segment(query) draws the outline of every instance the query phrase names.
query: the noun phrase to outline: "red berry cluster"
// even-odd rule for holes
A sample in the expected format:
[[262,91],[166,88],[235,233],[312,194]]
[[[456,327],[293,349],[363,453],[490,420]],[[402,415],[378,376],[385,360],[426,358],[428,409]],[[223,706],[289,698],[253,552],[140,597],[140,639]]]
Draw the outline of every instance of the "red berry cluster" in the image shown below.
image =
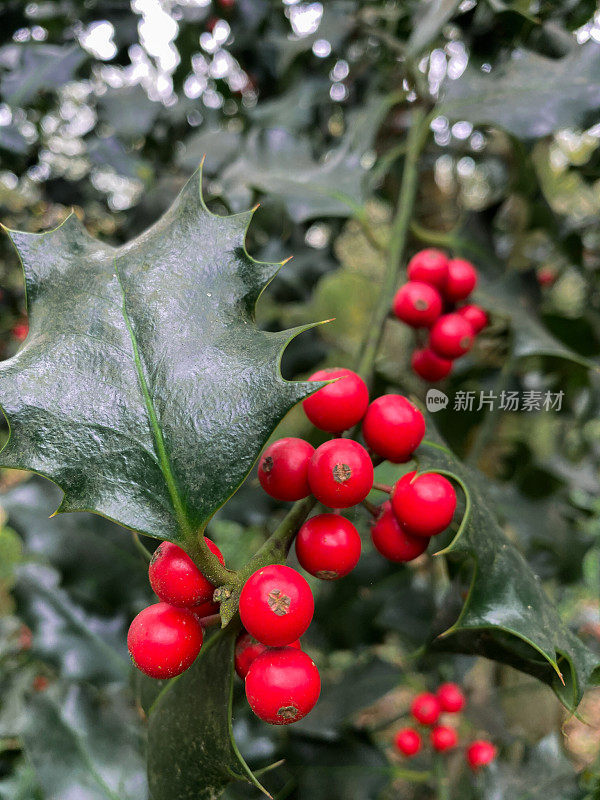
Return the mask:
[[285,565],[271,565],[258,570],[248,579],[242,590],[239,603],[240,616],[245,629],[238,637],[235,650],[235,666],[238,676],[245,681],[246,697],[254,713],[262,720],[274,725],[286,725],[302,719],[315,705],[319,697],[321,684],[318,670],[311,659],[301,648],[299,638],[309,627],[314,611],[314,600],[308,583],[297,571]]
[[487,314],[479,305],[471,304],[456,305],[464,302],[475,288],[478,278],[477,271],[471,263],[463,259],[450,259],[441,251],[434,249],[425,249],[414,255],[407,267],[408,281],[396,293],[393,303],[393,311],[396,317],[411,327],[429,329],[429,336],[426,345],[412,354],[412,367],[415,373],[428,382],[441,380],[451,372],[454,360],[470,351],[476,336],[487,324]]
[[[127,639],[129,651],[134,664],[143,672],[152,678],[171,678],[188,669],[197,657],[203,643],[203,622],[218,612],[220,606],[212,600],[215,587],[200,571],[188,554],[181,547],[169,542],[163,542],[154,553],[149,569],[150,585],[161,601],[141,611],[132,622]],[[218,547],[210,540],[205,538],[207,546],[223,565],[224,559]]]
[[[395,463],[403,463],[409,460],[425,435],[425,421],[421,412],[404,396],[393,394],[384,395],[369,403],[368,387],[357,374],[347,369],[337,368],[316,372],[309,381],[335,380],[302,402],[305,412],[315,426],[330,433],[339,434],[362,421],[362,435],[368,449],[351,439],[335,438],[315,449],[306,441],[296,438],[286,438],[276,441],[265,450],[260,460],[258,471],[260,483],[267,493],[279,500],[299,500],[311,494],[324,505],[334,509],[346,508],[363,501],[373,486],[374,470],[372,456]],[[450,524],[456,507],[455,490],[447,479],[436,473],[417,474],[413,471],[402,477],[391,492],[391,500],[383,504],[372,530],[373,545],[382,555],[395,562],[409,561],[424,553],[430,537],[440,533]],[[347,575],[357,564],[361,553],[361,538],[352,523],[338,514],[324,513],[309,519],[301,528],[296,539],[296,553],[300,564],[309,573],[322,579],[333,580]]]
[[[427,692],[415,696],[412,702],[410,712],[414,720],[421,725],[429,727],[429,740],[432,748],[437,752],[442,753],[456,748],[459,743],[459,736],[455,727],[445,724],[439,724],[443,714],[458,714],[464,708],[466,701],[461,689],[456,683],[443,683],[435,694]],[[465,758],[470,767],[475,770],[490,763],[496,756],[496,749],[491,742],[484,740],[475,740],[468,745],[465,752]],[[421,751],[423,744],[422,734],[416,728],[409,726],[398,730],[394,738],[395,747],[404,757],[412,757]]]

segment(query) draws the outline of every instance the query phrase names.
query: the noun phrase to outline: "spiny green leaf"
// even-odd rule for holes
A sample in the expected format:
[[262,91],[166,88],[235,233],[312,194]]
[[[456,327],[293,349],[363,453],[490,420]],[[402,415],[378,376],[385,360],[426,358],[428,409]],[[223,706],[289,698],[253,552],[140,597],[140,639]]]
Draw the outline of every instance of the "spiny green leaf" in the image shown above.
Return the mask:
[[436,639],[433,646],[437,649],[480,654],[511,665],[550,684],[567,708],[575,708],[589,682],[597,679],[598,660],[565,624],[521,553],[505,536],[487,500],[478,475],[455,458],[447,448],[434,442],[433,446],[423,445],[418,454],[419,472],[433,470],[447,474],[459,482],[466,494],[467,508],[459,531],[443,553],[462,564],[469,565],[472,571],[471,586],[459,617],[453,625]]
[[73,214],[58,228],[42,235],[10,231],[24,266],[30,321],[30,335],[17,355],[0,365],[0,399],[12,432],[0,458],[4,466],[35,471],[55,481],[65,492],[59,511],[92,510],[149,535],[182,543],[192,540],[246,477],[270,433],[292,406],[318,388],[320,384],[284,381],[280,372],[281,353],[290,339],[306,327],[284,332],[260,332],[254,321],[254,304],[281,265],[256,262],[245,251],[244,239],[253,211],[224,218],[211,214],[202,201],[198,173],[191,178],[171,208],[154,226],[130,243],[116,249],[91,238]]
[[148,735],[148,770],[151,800],[215,800],[226,786],[233,781],[250,781],[262,789],[241,757],[233,740],[231,729],[231,712],[233,672],[233,650],[236,631],[231,627],[217,633],[204,645],[199,657],[190,669],[168,683],[151,708]]

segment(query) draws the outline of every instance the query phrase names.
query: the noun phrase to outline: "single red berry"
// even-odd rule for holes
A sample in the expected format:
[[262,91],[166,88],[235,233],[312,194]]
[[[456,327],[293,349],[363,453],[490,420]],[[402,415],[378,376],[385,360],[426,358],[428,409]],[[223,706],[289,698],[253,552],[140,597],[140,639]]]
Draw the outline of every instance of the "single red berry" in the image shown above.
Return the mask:
[[232,9],[235,5],[236,0],[218,0],[220,7],[226,10],[228,10]]
[[454,728],[447,726],[436,726],[430,733],[430,740],[433,748],[438,752],[444,752],[449,750],[455,748],[458,743],[458,734]]
[[440,316],[431,329],[429,344],[430,348],[438,355],[448,359],[460,357],[470,350],[474,341],[474,330],[468,321],[458,313],[451,313]]
[[12,329],[12,333],[15,339],[19,341],[23,341],[26,339],[29,332],[29,327],[28,323],[17,323]]
[[411,706],[411,713],[415,720],[424,725],[434,725],[437,721],[441,712],[441,708],[438,699],[434,694],[426,692],[418,695],[413,699]]
[[[243,680],[244,680],[253,661],[260,655],[270,648],[259,642],[246,631],[242,631],[238,636],[236,642],[234,659],[236,674]],[[287,646],[297,649],[301,649],[300,640],[296,641]]]
[[265,645],[277,647],[289,645],[301,636],[309,626],[314,612],[314,600],[308,583],[297,571],[285,565],[270,565],[257,570],[246,582],[240,595],[239,608],[242,624],[252,636]]
[[314,451],[313,446],[299,438],[288,437],[275,441],[265,450],[260,459],[258,470],[258,475],[262,488],[271,496],[279,500],[294,501],[307,497],[310,493],[307,475],[309,461]]
[[461,711],[465,705],[466,701],[464,694],[461,689],[457,684],[448,682],[441,685],[437,691],[437,696],[443,711],[449,713],[457,713]]
[[391,499],[393,510],[403,528],[410,534],[414,536],[430,537],[438,534],[447,528],[451,521],[456,507],[456,493],[451,483],[444,477],[436,473],[426,473],[419,475],[414,471],[403,476],[396,484]]
[[372,462],[365,448],[354,440],[346,439],[335,439],[324,443],[316,449],[309,463],[308,478],[311,490],[316,499],[328,507],[337,509],[350,507],[362,501],[372,488],[374,474]]
[[[181,548],[172,542],[163,542],[154,552],[149,568],[149,578],[152,589],[163,602],[179,607],[191,607],[211,600],[215,587],[200,571],[188,554]],[[205,537],[206,544],[219,561],[224,565],[224,558],[218,547],[210,540]]]
[[295,540],[296,555],[301,566],[308,572],[316,577],[326,580],[335,580],[343,577],[353,570],[359,560],[361,552],[361,538],[355,527],[350,521],[339,515],[326,513],[312,517],[303,524]]
[[203,639],[203,628],[190,609],[176,607],[160,602],[146,608],[135,617],[129,629],[127,640],[130,655],[136,667],[149,676],[155,678],[170,678],[180,674],[190,667],[196,658],[201,648]]
[[219,20],[219,18],[215,16],[209,18],[206,22],[205,26],[206,30],[210,33],[212,33],[215,27],[215,26]]
[[537,272],[537,279],[540,286],[545,287],[550,287],[555,283],[557,278],[557,274],[553,268],[549,267],[541,267]]
[[462,259],[453,259],[448,262],[448,271],[446,281],[444,288],[444,295],[449,301],[454,302],[462,300],[469,296],[476,286],[478,277],[476,268],[469,261]]
[[483,308],[475,304],[468,304],[457,310],[458,314],[468,321],[476,335],[484,329],[488,323],[488,318],[486,313]]
[[408,325],[415,328],[430,327],[440,315],[442,311],[442,299],[437,289],[427,283],[416,281],[409,281],[398,290],[393,301],[393,311],[396,317]]
[[362,425],[362,433],[367,446],[376,454],[394,463],[403,463],[410,459],[414,450],[418,447],[425,433],[425,421],[423,415],[406,397],[396,394],[388,394],[375,399],[369,406]]
[[407,273],[409,280],[427,283],[442,291],[444,290],[448,271],[448,259],[444,252],[432,248],[425,249],[415,254],[409,262],[407,268]]
[[379,516],[372,526],[371,533],[373,545],[379,553],[392,562],[402,563],[412,561],[423,553],[427,549],[428,541],[425,537],[409,535],[400,524],[392,510],[391,504],[388,500],[382,506]]
[[301,650],[289,647],[266,650],[253,661],[248,671],[245,681],[246,696],[253,711],[263,721],[276,725],[286,725],[300,720],[310,712],[319,698],[321,683],[319,673],[311,658]]
[[49,685],[49,681],[47,677],[41,674],[34,677],[32,687],[35,692],[42,692],[46,690]]
[[435,382],[441,380],[449,375],[453,366],[453,361],[449,359],[443,358],[428,347],[423,349],[414,351],[412,356],[411,363],[414,372],[426,381]]
[[496,758],[497,751],[494,745],[490,742],[486,740],[475,740],[468,746],[466,753],[466,758],[471,769],[475,770],[488,764]]
[[309,381],[323,381],[339,378],[335,382],[325,386],[303,401],[303,408],[308,418],[317,428],[328,432],[339,433],[352,427],[362,419],[368,406],[369,396],[367,385],[358,374],[348,369],[340,368],[322,369],[310,376]]
[[422,740],[420,734],[413,728],[408,727],[399,730],[395,735],[394,740],[394,744],[397,750],[403,755],[407,757],[411,757],[415,755],[421,750],[422,744]]

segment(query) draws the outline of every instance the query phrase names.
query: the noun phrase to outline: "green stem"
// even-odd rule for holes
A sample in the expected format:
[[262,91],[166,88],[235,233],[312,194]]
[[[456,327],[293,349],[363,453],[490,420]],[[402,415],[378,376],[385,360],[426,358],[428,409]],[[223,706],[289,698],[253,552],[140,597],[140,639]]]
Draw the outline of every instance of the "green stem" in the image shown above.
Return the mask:
[[243,583],[255,571],[261,567],[270,564],[283,563],[287,557],[297,532],[316,504],[314,497],[310,496],[295,503],[278,527],[253,557],[238,574],[239,578]]
[[408,135],[407,148],[395,217],[393,221],[387,256],[387,267],[378,302],[375,309],[357,361],[357,371],[370,383],[374,364],[381,340],[385,323],[397,285],[405,249],[417,191],[419,157],[428,135],[428,117],[426,109],[416,107],[412,124]]
[[446,760],[442,755],[436,754],[434,757],[434,773],[436,784],[437,793],[436,794],[436,800],[450,800],[450,788]]
[[145,562],[151,562],[152,555],[142,542],[139,535],[136,531],[132,531],[132,536],[133,542],[136,548],[141,555]]

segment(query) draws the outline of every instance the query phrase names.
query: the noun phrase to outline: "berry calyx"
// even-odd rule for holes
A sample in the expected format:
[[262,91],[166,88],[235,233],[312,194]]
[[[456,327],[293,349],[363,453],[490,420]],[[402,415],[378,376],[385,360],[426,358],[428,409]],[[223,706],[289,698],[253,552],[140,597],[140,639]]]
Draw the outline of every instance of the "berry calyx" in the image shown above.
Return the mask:
[[468,321],[458,313],[451,313],[440,316],[432,327],[429,340],[429,347],[438,355],[447,359],[458,358],[470,350],[474,341],[474,330]]
[[256,639],[263,644],[273,647],[289,645],[301,636],[309,626],[314,612],[314,600],[308,583],[297,571],[285,565],[270,565],[257,570],[246,582],[240,595],[239,608],[242,623],[247,631]]
[[471,769],[476,770],[488,764],[496,758],[497,751],[494,745],[490,742],[486,740],[475,740],[468,746],[466,753],[466,758]]
[[436,473],[426,473],[419,475],[413,471],[403,476],[396,484],[391,499],[393,510],[403,528],[413,536],[429,537],[437,535],[447,528],[451,521],[456,507],[456,493],[451,483],[444,477]]
[[465,705],[466,701],[464,694],[461,689],[457,684],[448,682],[441,685],[436,692],[437,696],[443,711],[449,713],[457,713],[461,711]]
[[409,281],[398,290],[394,298],[392,308],[396,317],[410,326],[415,328],[430,327],[440,315],[442,311],[442,299],[437,289],[429,284],[418,281]]
[[[259,642],[246,631],[242,631],[238,636],[236,641],[234,659],[235,669],[238,676],[244,680],[253,661],[260,655],[270,648]],[[297,649],[301,649],[300,641],[297,640],[288,646]]]
[[[171,542],[163,542],[154,552],[149,568],[149,578],[152,589],[163,602],[179,607],[192,607],[211,601],[215,587],[201,572],[191,558],[182,548]],[[205,537],[205,541],[208,547],[223,565],[224,559],[218,547],[210,540]]]
[[412,257],[407,266],[407,273],[409,280],[428,283],[443,292],[445,286],[448,272],[448,257],[442,252],[433,248],[428,248],[417,253]]
[[246,696],[253,711],[263,721],[276,725],[286,725],[298,721],[311,711],[319,698],[321,683],[318,670],[311,658],[305,652],[289,647],[285,647],[266,651],[255,659],[250,666],[245,681]]
[[444,752],[456,747],[458,743],[458,734],[454,728],[447,726],[437,726],[430,731],[430,739],[433,749],[439,752]]
[[457,313],[469,322],[475,334],[479,333],[485,328],[488,323],[488,318],[484,309],[475,304],[469,304],[458,309]]
[[425,433],[425,421],[422,414],[407,398],[397,394],[388,394],[375,399],[369,406],[363,422],[362,429],[363,436],[368,447],[376,454],[394,463],[403,463],[410,459],[414,450],[418,447]]
[[407,757],[411,757],[415,755],[421,750],[422,744],[422,740],[420,734],[413,728],[408,727],[399,730],[395,735],[394,740],[395,748],[403,755]]
[[340,368],[333,368],[320,370],[309,377],[308,381],[323,381],[338,378],[335,382],[323,387],[302,402],[303,408],[309,420],[319,429],[333,433],[339,433],[352,427],[361,420],[368,406],[369,396],[367,385],[358,374],[348,369]]
[[400,563],[412,561],[423,553],[427,548],[429,539],[419,536],[413,536],[407,533],[401,525],[392,510],[391,504],[388,500],[382,507],[380,515],[373,525],[371,531],[371,535],[374,546],[379,553],[392,562]]
[[307,520],[300,529],[295,541],[296,555],[301,566],[308,572],[316,577],[326,580],[335,580],[343,577],[353,570],[359,560],[361,552],[361,538],[354,525],[348,520],[337,514],[321,514]]
[[314,452],[313,446],[299,438],[287,437],[273,442],[262,454],[258,468],[258,478],[263,489],[272,497],[278,500],[289,501],[295,501],[307,497],[310,493],[307,475],[309,461]]
[[316,449],[310,461],[308,469],[308,479],[312,493],[316,499],[328,507],[337,509],[350,507],[362,501],[372,488],[374,474],[372,462],[365,448],[356,441],[348,439],[334,439],[323,444]]
[[203,639],[203,628],[190,609],[175,607],[161,601],[144,609],[136,616],[130,626],[127,638],[128,649],[135,666],[150,677],[162,679],[175,677],[189,668],[196,658],[201,648]]
[[435,382],[441,380],[449,375],[453,366],[453,361],[442,357],[429,348],[425,348],[414,352],[411,359],[411,364],[414,372],[426,381]]
[[449,301],[454,302],[465,299],[474,289],[477,283],[477,270],[469,261],[459,258],[448,261],[448,269],[444,291],[445,296]]
[[418,695],[413,699],[411,706],[411,714],[415,720],[424,725],[434,725],[437,721],[441,712],[441,708],[438,699],[434,694],[426,692]]

